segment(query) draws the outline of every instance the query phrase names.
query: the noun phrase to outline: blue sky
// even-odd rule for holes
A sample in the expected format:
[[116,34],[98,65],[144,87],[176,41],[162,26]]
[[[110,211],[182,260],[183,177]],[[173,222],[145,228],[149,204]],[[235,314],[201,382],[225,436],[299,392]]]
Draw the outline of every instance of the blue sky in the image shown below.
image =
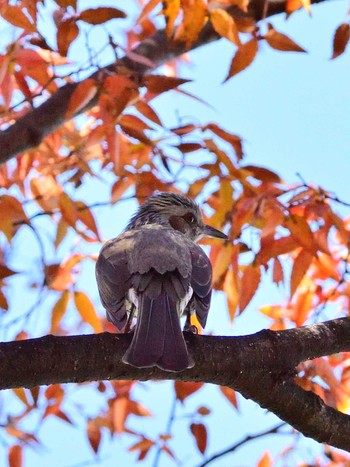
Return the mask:
[[[154,104],[167,126],[177,125],[178,114],[203,123],[214,120],[228,130],[242,136],[245,141],[246,163],[267,166],[277,172],[289,183],[298,182],[297,171],[307,181],[335,192],[342,199],[350,201],[349,176],[350,133],[349,128],[350,95],[348,91],[350,70],[349,52],[334,61],[330,61],[332,37],[335,29],[345,18],[348,6],[345,1],[334,1],[313,7],[311,19],[304,11],[297,12],[286,22],[282,16],[269,19],[276,29],[289,35],[307,50],[308,54],[283,53],[272,50],[267,44],[263,44],[255,61],[247,70],[222,85],[234,49],[225,39],[191,53],[191,67],[182,69],[182,76],[195,80],[183,87],[209,103],[214,109],[174,93],[161,96]],[[192,467],[200,463],[201,457],[195,453],[188,429],[188,414],[200,405],[216,406],[206,421],[209,427],[209,454],[224,448],[248,433],[253,434],[278,423],[277,418],[261,409],[256,404],[240,399],[241,415],[237,413],[219,394],[216,387],[207,387],[187,401],[183,408],[179,407],[179,417],[174,426],[175,436],[173,446],[184,466]],[[84,431],[64,426],[54,419],[48,419],[40,435],[45,447],[37,452],[26,450],[26,466],[67,466],[88,465],[93,459],[92,453],[86,442]],[[257,295],[233,328],[229,326],[224,296],[215,294],[207,328],[214,334],[245,334],[257,331],[267,325],[267,321],[253,313],[259,305],[282,299],[286,292],[269,285],[266,278]],[[135,418],[129,422],[133,428],[156,434],[165,428],[173,392],[172,383],[163,382],[154,384],[140,384],[135,391],[135,398],[142,400],[156,416],[149,420]],[[243,467],[253,465],[265,449],[277,454],[286,443],[284,437],[263,439],[247,445],[231,457],[226,457],[212,465],[224,467],[230,465]],[[136,441],[127,436],[117,437],[111,441],[105,433],[101,453],[101,459],[90,465],[115,466],[117,461],[124,465],[133,465],[135,454],[124,454],[128,447]],[[114,236],[124,227],[126,218],[135,207],[133,202],[109,210],[102,208],[95,210],[104,239]],[[95,415],[102,400],[98,402],[82,389],[71,386],[75,422],[82,427],[83,415]],[[319,448],[316,442],[301,440],[301,456],[292,454],[283,465],[292,466],[303,460],[310,461]],[[78,191],[77,197],[88,202],[91,197],[91,186],[101,201],[109,198],[109,186],[98,180]],[[13,261],[23,269],[28,263],[23,258],[37,255],[36,250],[28,252],[28,235],[24,234],[16,242],[17,252]],[[85,263],[80,286],[90,291],[99,308],[92,264]],[[12,296],[13,307],[24,311],[28,297],[21,298]],[[82,47],[78,45],[72,47],[71,60],[78,59]],[[80,1],[81,8],[98,5],[96,1]],[[97,49],[103,36],[102,28],[94,41]],[[142,465],[152,466],[154,456],[153,452]],[[39,322],[35,325],[39,336],[46,329]],[[161,466],[173,465],[164,457]],[[99,246],[90,246],[90,250],[97,253]],[[122,23],[110,22],[109,29]],[[0,446],[0,456],[5,455],[4,449]],[[112,0],[103,5],[116,5]]]

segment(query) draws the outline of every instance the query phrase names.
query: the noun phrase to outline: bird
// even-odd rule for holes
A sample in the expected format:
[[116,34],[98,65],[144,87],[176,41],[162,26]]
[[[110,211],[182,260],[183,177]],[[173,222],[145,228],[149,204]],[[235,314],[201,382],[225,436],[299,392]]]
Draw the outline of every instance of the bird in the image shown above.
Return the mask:
[[[101,250],[96,263],[96,278],[101,301],[106,311],[107,318],[122,332],[133,332],[132,341],[122,359],[123,363],[140,368],[157,367],[168,372],[180,372],[193,367],[194,362],[188,351],[181,327],[180,317],[186,315],[185,331],[196,332],[196,328],[191,325],[190,316],[195,313],[200,324],[204,329],[211,301],[212,283],[212,267],[209,259],[203,250],[196,242],[204,237],[228,238],[223,232],[205,224],[198,204],[185,195],[173,192],[158,192],[150,197],[141,205],[124,230],[119,236],[106,242]],[[136,326],[131,327],[136,317]]]

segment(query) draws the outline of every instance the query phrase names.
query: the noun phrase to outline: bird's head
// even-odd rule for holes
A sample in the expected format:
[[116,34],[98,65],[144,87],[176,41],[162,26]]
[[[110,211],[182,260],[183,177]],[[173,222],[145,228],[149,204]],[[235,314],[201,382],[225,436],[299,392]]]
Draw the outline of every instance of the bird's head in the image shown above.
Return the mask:
[[152,224],[157,224],[167,226],[181,232],[193,241],[197,241],[203,237],[212,237],[225,239],[229,238],[224,233],[212,227],[205,224],[199,206],[193,200],[182,194],[166,192],[162,192],[148,198],[146,202],[141,206],[129,223],[127,229],[140,227],[141,225]]

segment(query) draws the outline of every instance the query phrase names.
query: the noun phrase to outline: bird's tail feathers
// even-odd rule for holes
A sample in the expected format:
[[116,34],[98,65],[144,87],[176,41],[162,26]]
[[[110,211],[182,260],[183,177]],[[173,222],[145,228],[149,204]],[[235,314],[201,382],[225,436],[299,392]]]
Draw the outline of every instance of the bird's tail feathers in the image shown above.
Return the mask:
[[144,293],[141,295],[139,303],[139,313],[135,330],[131,344],[122,359],[123,362],[139,368],[157,366],[162,369],[168,371],[182,371],[193,366],[193,361],[188,354],[186,344],[181,329],[175,301],[170,299],[164,290],[155,298],[151,299]]

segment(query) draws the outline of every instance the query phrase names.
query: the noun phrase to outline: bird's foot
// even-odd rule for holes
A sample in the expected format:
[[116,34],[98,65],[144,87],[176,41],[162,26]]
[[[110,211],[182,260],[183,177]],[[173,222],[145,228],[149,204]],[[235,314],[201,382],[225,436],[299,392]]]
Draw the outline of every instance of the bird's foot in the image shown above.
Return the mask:
[[184,329],[185,332],[190,332],[192,334],[198,334],[198,330],[196,326],[194,325],[193,325],[186,323]]

